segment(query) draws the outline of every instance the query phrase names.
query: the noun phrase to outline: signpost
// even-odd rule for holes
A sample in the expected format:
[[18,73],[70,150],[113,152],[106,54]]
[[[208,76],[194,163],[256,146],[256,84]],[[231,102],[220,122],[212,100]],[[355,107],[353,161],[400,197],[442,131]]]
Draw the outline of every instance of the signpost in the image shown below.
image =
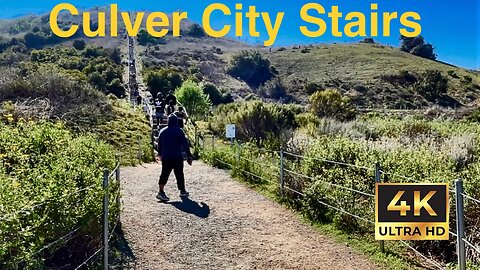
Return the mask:
[[230,124],[226,125],[226,138],[231,139],[231,142],[232,146],[233,146],[236,135],[236,128],[234,124]]

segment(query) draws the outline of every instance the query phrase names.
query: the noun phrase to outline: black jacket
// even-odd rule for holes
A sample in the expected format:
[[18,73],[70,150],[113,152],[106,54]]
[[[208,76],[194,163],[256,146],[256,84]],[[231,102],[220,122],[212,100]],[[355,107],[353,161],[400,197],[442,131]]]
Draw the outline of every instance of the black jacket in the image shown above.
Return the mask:
[[184,132],[178,125],[178,118],[173,114],[168,117],[168,126],[162,129],[159,134],[157,151],[162,158],[162,160],[167,160],[174,161],[183,160],[182,152],[186,152],[188,157],[192,156],[190,152],[189,145]]

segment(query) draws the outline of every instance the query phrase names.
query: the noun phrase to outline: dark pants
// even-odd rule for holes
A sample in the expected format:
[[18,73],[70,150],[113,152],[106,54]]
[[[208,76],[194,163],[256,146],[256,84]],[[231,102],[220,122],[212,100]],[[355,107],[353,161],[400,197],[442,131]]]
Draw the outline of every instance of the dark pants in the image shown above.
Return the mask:
[[162,163],[162,169],[159,181],[159,184],[161,184],[165,185],[173,169],[177,183],[177,186],[180,191],[185,191],[185,182],[183,170],[183,164],[184,166],[183,160],[174,161],[170,160],[163,160]]

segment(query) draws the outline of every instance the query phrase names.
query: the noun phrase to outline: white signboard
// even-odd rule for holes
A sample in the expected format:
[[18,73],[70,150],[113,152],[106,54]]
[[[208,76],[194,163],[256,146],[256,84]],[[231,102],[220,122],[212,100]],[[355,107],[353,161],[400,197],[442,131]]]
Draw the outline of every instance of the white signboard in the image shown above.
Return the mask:
[[234,124],[229,124],[227,125],[226,126],[226,137],[232,139],[230,138],[235,138],[236,133],[236,129]]

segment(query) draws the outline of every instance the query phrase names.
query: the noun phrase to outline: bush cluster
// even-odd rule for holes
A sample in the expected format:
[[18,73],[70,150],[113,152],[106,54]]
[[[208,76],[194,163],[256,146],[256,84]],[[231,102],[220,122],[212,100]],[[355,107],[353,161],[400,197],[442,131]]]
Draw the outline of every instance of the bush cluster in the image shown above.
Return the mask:
[[167,68],[157,70],[153,69],[149,69],[144,71],[144,78],[146,78],[146,83],[148,87],[149,92],[151,93],[153,97],[156,97],[157,93],[161,92],[165,95],[181,86],[183,82],[183,78],[181,74],[173,69]]
[[402,36],[400,37],[401,43],[401,50],[410,53],[414,55],[433,60],[435,60],[437,56],[434,51],[434,47],[430,44],[425,42],[424,38],[422,36],[412,37],[408,37]]
[[222,104],[227,104],[233,102],[233,98],[229,92],[225,92],[223,93],[219,90],[215,84],[211,83],[203,83],[202,86],[203,93],[207,95],[211,101],[212,105],[216,106]]
[[[98,218],[102,212],[102,177],[103,169],[112,169],[115,165],[115,158],[111,147],[91,136],[73,136],[60,125],[47,123],[39,124],[19,123],[15,126],[0,126],[0,207],[1,211],[0,232],[0,269],[42,269],[53,263],[79,263],[79,260],[84,259],[85,252],[97,247],[91,244],[99,242],[101,226]],[[71,255],[57,257],[55,251],[58,246],[36,253],[39,249],[72,231],[79,226],[80,230],[64,249]],[[112,199],[120,187],[113,183],[110,190]],[[111,215],[115,216],[119,210],[112,201]],[[40,207],[28,208],[45,200]],[[91,186],[93,188],[77,191]],[[29,211],[19,211],[26,208]],[[63,260],[71,258],[69,262]]]
[[235,124],[237,128],[237,139],[244,141],[250,141],[254,142],[258,145],[267,144],[274,146],[284,144],[288,141],[289,130],[295,129],[298,126],[295,120],[295,116],[301,112],[301,108],[291,105],[268,104],[256,101],[236,103],[218,106],[214,112],[214,116],[209,123],[211,129],[214,133],[223,137],[226,124]]
[[272,73],[271,66],[269,60],[265,58],[259,51],[251,50],[244,50],[233,56],[227,69],[227,73],[236,78],[238,78],[244,81],[248,84],[256,88],[272,78],[274,74]]
[[203,93],[202,89],[195,81],[188,80],[183,82],[182,86],[175,91],[178,101],[184,106],[189,115],[195,119],[203,118],[209,110],[211,103],[208,96]]
[[354,119],[356,112],[354,107],[351,103],[349,98],[343,96],[339,91],[332,89],[327,89],[322,91],[318,91],[309,97],[312,112],[319,117],[324,117],[333,118],[341,120],[345,120]]
[[83,50],[79,50],[72,48],[60,47],[56,47],[39,50],[33,50],[30,55],[30,60],[35,64],[45,65],[46,64],[58,66],[66,71],[62,73],[75,74],[78,81],[87,81],[93,86],[106,94],[113,94],[118,97],[124,96],[126,91],[123,85],[123,68],[120,64],[120,51],[117,49],[109,50],[98,47],[88,47]]

